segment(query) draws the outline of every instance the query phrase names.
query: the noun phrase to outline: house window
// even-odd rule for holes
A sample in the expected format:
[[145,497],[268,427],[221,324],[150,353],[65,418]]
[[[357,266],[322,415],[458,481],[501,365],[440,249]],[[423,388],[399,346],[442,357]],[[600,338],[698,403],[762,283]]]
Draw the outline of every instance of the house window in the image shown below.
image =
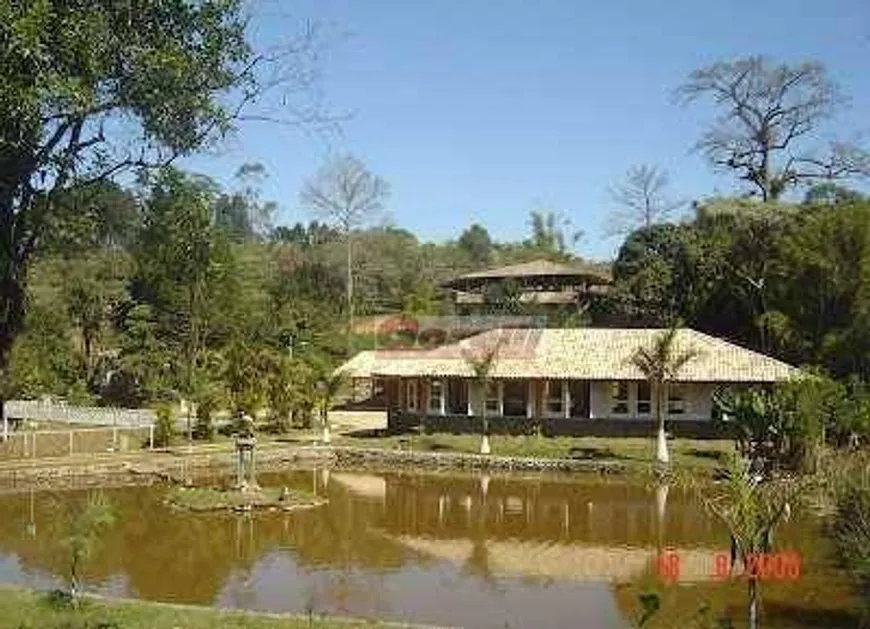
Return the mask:
[[545,384],[545,407],[547,415],[556,416],[563,416],[565,407],[564,403],[565,387],[564,383],[560,381],[547,381]]
[[613,414],[622,415],[627,415],[629,411],[629,383],[624,381],[619,382],[613,382],[611,394],[612,404],[611,410]]
[[418,412],[418,395],[417,380],[411,380],[406,383],[406,407],[409,412]]
[[501,387],[499,383],[493,382],[488,382],[486,386],[485,399],[484,403],[487,415],[498,415],[502,414],[501,393]]
[[444,386],[444,382],[440,380],[433,380],[430,385],[428,409],[430,413],[440,414],[444,414],[445,397]]
[[651,412],[651,387],[649,382],[645,381],[640,381],[637,385],[637,415],[649,415]]
[[685,414],[686,410],[685,393],[682,386],[677,384],[671,384],[668,388],[668,402],[667,409],[668,415],[680,415]]

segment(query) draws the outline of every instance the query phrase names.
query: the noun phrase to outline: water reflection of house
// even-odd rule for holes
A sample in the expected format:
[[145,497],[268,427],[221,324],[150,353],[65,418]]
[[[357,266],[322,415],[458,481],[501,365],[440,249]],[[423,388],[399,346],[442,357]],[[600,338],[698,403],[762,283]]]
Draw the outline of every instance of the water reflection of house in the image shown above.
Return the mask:
[[[481,561],[480,557],[484,555],[488,572],[501,576],[515,576],[567,580],[583,580],[621,583],[633,581],[647,573],[655,574],[659,552],[654,548],[603,546],[510,540],[477,542],[484,548],[475,548],[475,542],[467,539],[441,539],[416,536],[395,536],[396,540],[414,551],[462,566]],[[675,579],[681,582],[701,582],[714,579],[717,551],[705,549],[668,549],[679,558],[679,570]]]
[[[663,330],[653,329],[576,328],[572,329],[500,329],[487,331],[460,342],[426,350],[391,350],[358,355],[341,368],[383,382],[390,426],[397,428],[421,425],[430,431],[479,431],[480,417],[485,407],[492,432],[528,432],[540,425],[547,434],[592,434],[647,435],[651,429],[652,398],[650,386],[630,359],[639,347],[649,347]],[[694,349],[699,355],[682,368],[670,389],[666,407],[671,432],[700,437],[716,433],[711,417],[713,393],[721,385],[771,383],[796,376],[799,371],[784,362],[691,329],[680,329],[675,341],[677,351]],[[491,352],[496,355],[491,372],[492,383],[486,392],[474,377],[472,361]]]
[[335,472],[330,475],[330,480],[339,484],[348,489],[352,493],[364,497],[379,500],[384,500],[386,496],[386,491],[387,483],[385,478],[376,475],[357,473],[345,473]]
[[708,580],[714,573],[718,537],[698,506],[687,494],[677,491],[665,494],[640,487],[616,485],[584,485],[562,481],[518,482],[498,477],[420,477],[344,473],[331,475],[346,491],[363,498],[376,500],[383,505],[383,516],[374,528],[392,541],[421,554],[494,575],[619,582],[630,580],[657,569],[658,548],[676,547],[679,558],[679,580],[689,582]]

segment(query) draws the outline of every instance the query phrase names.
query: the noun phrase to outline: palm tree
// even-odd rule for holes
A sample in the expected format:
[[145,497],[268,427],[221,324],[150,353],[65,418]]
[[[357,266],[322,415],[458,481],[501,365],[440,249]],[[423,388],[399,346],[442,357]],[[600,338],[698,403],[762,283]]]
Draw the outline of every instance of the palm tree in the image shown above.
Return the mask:
[[495,342],[484,345],[478,352],[463,350],[463,356],[474,375],[474,379],[478,384],[483,397],[481,401],[482,438],[480,449],[480,454],[491,454],[488,436],[488,422],[486,404],[487,395],[493,383],[491,375],[496,363],[499,351],[504,339],[499,329],[493,333],[496,335]]
[[331,440],[330,429],[328,416],[335,399],[344,389],[347,381],[345,373],[341,372],[335,372],[331,373],[325,373],[320,376],[315,387],[317,399],[317,403],[320,413],[322,431],[322,442],[328,444]]
[[678,325],[674,326],[658,335],[650,347],[637,347],[630,361],[644,376],[649,383],[653,402],[653,418],[658,428],[656,452],[656,461],[664,465],[670,463],[665,432],[665,417],[664,406],[668,398],[669,385],[674,381],[682,368],[688,363],[699,356],[700,352],[693,348],[678,351],[675,342],[679,330]]
[[773,551],[775,534],[779,525],[790,517],[791,505],[798,499],[804,485],[800,481],[788,478],[762,480],[752,472],[751,465],[745,465],[735,457],[729,462],[727,479],[711,488],[707,487],[700,490],[702,500],[709,511],[727,527],[731,540],[731,554],[728,571],[733,572],[739,560],[748,584],[748,628],[757,629],[757,620],[758,583],[765,575],[764,559]]

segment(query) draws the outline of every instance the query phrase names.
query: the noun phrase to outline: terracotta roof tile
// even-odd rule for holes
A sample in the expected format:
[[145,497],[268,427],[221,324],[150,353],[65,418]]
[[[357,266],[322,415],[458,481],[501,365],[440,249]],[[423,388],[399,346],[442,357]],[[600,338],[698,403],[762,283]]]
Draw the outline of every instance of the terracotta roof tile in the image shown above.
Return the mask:
[[[457,343],[430,350],[376,350],[362,359],[359,354],[341,368],[368,369],[370,374],[385,376],[473,376],[469,358],[483,356],[487,349],[497,347],[497,356],[492,374],[495,378],[565,378],[595,380],[640,380],[644,377],[630,361],[637,348],[650,346],[662,329],[575,328],[571,329],[519,329],[491,330]],[[781,361],[712,336],[687,328],[679,330],[675,343],[678,351],[694,347],[700,354],[681,369],[678,380],[683,381],[714,382],[772,382],[792,378],[801,374],[798,369]]]

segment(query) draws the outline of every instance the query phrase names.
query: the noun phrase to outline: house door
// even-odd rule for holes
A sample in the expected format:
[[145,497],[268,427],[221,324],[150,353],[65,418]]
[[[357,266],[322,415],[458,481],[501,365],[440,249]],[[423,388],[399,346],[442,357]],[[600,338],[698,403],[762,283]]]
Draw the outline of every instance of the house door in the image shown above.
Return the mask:
[[505,380],[503,387],[503,410],[504,416],[525,417],[527,413],[528,393],[529,382],[525,380]]
[[572,381],[569,383],[570,403],[570,417],[575,418],[588,418],[590,409],[590,386],[588,381]]
[[450,379],[447,383],[447,413],[455,415],[466,415],[468,412],[468,385],[467,381],[459,379]]

